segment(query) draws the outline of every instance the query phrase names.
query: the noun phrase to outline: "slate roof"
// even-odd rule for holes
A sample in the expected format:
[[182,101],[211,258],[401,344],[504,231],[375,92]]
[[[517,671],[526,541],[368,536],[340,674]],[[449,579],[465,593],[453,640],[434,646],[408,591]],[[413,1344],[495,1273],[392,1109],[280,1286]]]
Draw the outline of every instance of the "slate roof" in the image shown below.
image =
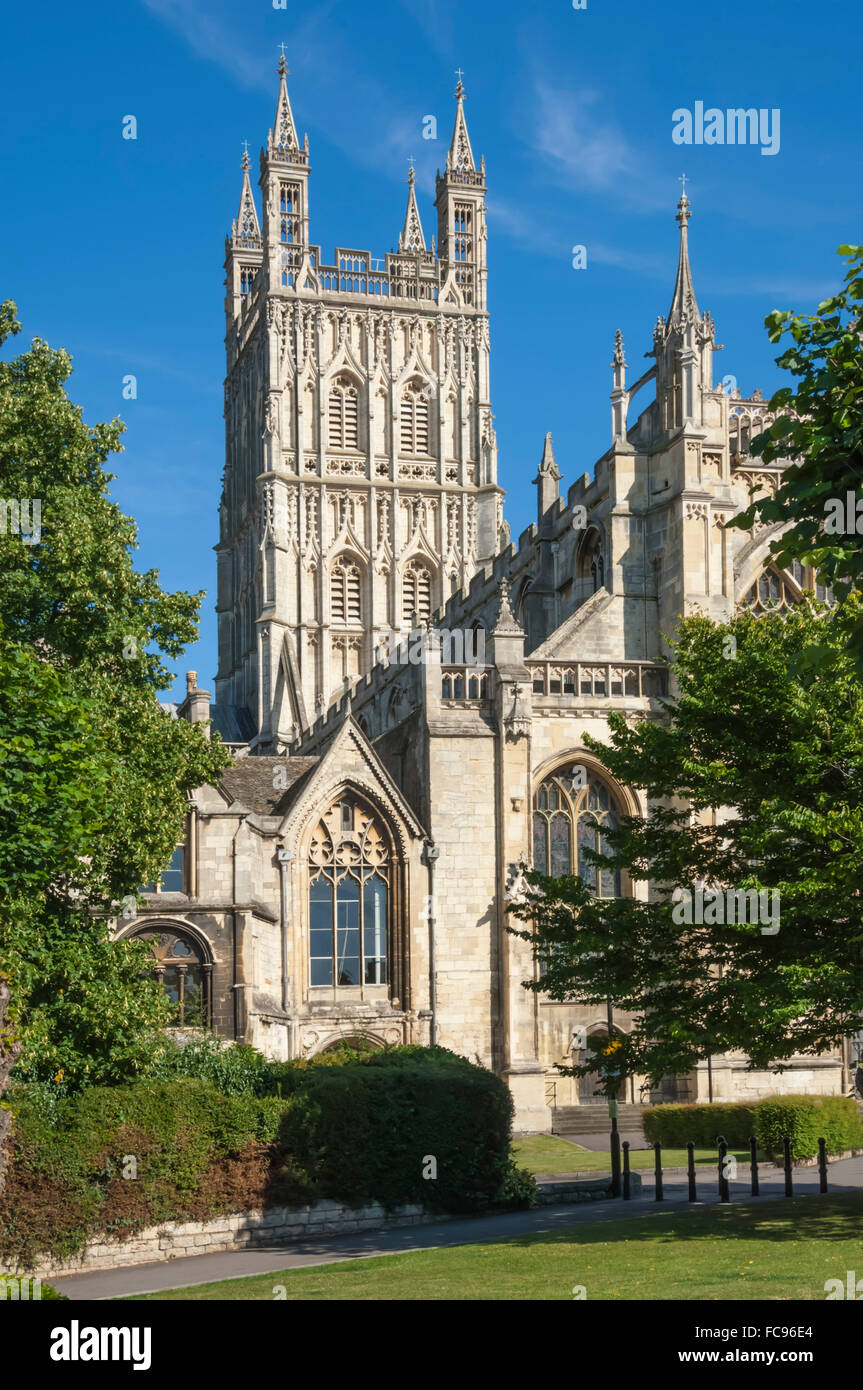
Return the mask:
[[244,743],[253,738],[256,730],[254,720],[248,708],[244,706],[221,704],[210,704],[209,715],[212,722],[212,729],[218,732],[224,742],[231,743]]
[[[270,757],[250,755],[239,759],[235,766],[225,771],[220,780],[220,787],[229,796],[231,803],[236,802],[260,815],[281,815],[285,813],[298,793],[302,782],[320,760],[317,756],[287,757],[283,755]],[[276,768],[284,768],[284,777],[274,778]]]

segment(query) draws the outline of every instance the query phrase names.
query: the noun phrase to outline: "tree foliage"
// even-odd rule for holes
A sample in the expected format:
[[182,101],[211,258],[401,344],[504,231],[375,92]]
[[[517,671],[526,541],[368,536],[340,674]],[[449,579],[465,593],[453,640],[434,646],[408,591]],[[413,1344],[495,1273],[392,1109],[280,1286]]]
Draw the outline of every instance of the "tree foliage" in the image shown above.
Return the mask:
[[[64,388],[71,371],[71,358],[36,338],[30,350],[0,364],[0,493],[4,499],[39,501],[41,517],[38,539],[8,532],[0,536],[0,968],[12,985],[11,1011],[24,1049],[15,1074],[37,1079],[115,1080],[142,1069],[150,1029],[166,1021],[166,1004],[154,984],[142,976],[143,948],[111,941],[106,921],[139,885],[158,876],[183,833],[189,791],[217,778],[229,760],[223,746],[161,707],[157,693],[173,678],[164,658],[178,656],[195,637],[200,595],[164,592],[156,572],[135,570],[136,526],[108,496],[112,476],[102,465],[120,446],[121,422],[88,426]],[[0,305],[0,343],[19,329],[13,304]]]
[[[771,552],[783,568],[796,559],[815,568],[840,599],[854,589],[863,590],[863,372],[863,246],[842,245],[838,252],[848,260],[843,289],[820,304],[812,316],[776,310],[765,321],[771,343],[791,339],[776,363],[797,379],[795,386],[783,386],[772,396],[768,407],[777,415],[770,427],[752,440],[751,453],[769,466],[791,459],[785,468],[775,497],[759,497],[728,524],[750,531],[756,519],[768,524],[783,523],[786,529],[771,543]],[[851,493],[854,524],[837,531],[836,509],[844,510]],[[863,626],[857,621],[851,635],[858,657],[863,650]],[[860,509],[859,532],[855,522]]]
[[[544,974],[525,986],[556,999],[600,1004],[609,999],[638,1016],[632,1032],[621,1036],[604,1087],[612,1093],[622,1074],[643,1073],[653,1079],[685,1072],[710,1054],[741,1048],[759,1068],[786,1061],[797,1052],[820,1054],[863,1026],[863,687],[845,640],[842,614],[805,604],[787,616],[741,614],[725,626],[696,615],[682,619],[674,645],[679,696],[666,702],[667,720],[630,723],[619,712],[609,715],[610,740],[606,745],[585,735],[585,742],[620,783],[647,791],[649,815],[624,817],[595,861],[622,870],[631,885],[649,898],[595,899],[580,877],[553,879],[528,874],[534,897],[510,909],[526,924],[515,932],[532,942]],[[727,909],[719,922],[676,921],[675,891],[699,886],[779,893],[779,930]],[[849,620],[860,621],[860,603],[851,598]],[[815,648],[823,655],[817,666],[810,659]],[[584,1074],[596,1059],[574,1070]]]

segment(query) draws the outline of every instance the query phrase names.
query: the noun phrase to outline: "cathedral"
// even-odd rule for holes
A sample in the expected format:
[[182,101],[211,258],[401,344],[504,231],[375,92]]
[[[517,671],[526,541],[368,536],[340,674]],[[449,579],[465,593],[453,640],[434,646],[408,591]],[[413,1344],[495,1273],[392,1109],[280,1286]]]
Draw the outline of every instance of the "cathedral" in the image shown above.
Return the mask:
[[[526,865],[553,874],[581,872],[599,896],[643,890],[590,866],[583,854],[620,815],[647,811],[640,789],[617,785],[583,746],[584,731],[603,739],[612,709],[635,720],[662,718],[661,698],[674,690],[662,635],[694,608],[722,621],[739,605],[794,604],[814,580],[805,570],[777,571],[767,554],[775,526],[747,534],[723,525],[749,502],[750,488],[775,489],[779,472],[749,457],[749,441],[771,420],[762,397],[714,384],[715,324],[697,304],[688,251],[690,205],[684,191],[678,206],[679,244],[670,308],[653,326],[649,370],[630,382],[620,333],[612,355],[610,447],[563,495],[550,434],[545,435],[536,476],[537,519],[513,544],[503,513],[491,395],[485,163],[473,154],[459,78],[451,143],[436,181],[437,232],[427,242],[411,169],[399,246],[382,258],[337,245],[329,262],[311,236],[309,143],[297,134],[282,58],[275,120],[260,157],[260,215],[245,154],[238,214],[226,242],[226,450],[218,538],[218,670],[213,701],[191,671],[177,717],[209,723],[236,755],[218,787],[202,786],[190,800],[185,839],[133,922],[118,923],[118,934],[150,940],[156,973],[174,1001],[179,1028],[205,1025],[278,1059],[305,1058],[343,1040],[443,1045],[492,1069],[510,1085],[519,1131],[547,1131],[566,1108],[596,1104],[596,1077],[562,1078],[555,1066],[581,1060],[586,1037],[632,1026],[625,1011],[549,1000],[522,987],[536,972],[529,946],[506,931]],[[625,1103],[758,1097],[780,1091],[841,1092],[849,1079],[845,1054],[800,1058],[783,1074],[747,1070],[745,1056],[727,1053],[652,1088],[640,1077],[627,1077]],[[634,396],[651,385],[641,413],[630,410]]]

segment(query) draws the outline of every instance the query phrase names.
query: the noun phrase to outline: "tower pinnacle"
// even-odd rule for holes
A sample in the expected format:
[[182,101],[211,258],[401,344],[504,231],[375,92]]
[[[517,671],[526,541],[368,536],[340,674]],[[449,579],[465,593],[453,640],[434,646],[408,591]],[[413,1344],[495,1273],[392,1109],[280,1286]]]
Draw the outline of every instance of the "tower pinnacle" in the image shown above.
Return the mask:
[[452,139],[446,162],[447,172],[459,175],[477,172],[467,130],[463,107],[465,92],[462,80],[462,69],[457,69],[457,86],[454,94],[457,102],[457,107]]
[[406,252],[414,252],[425,251],[426,247],[415,192],[415,175],[413,161],[411,162],[407,181],[409,189],[404,225],[399,240],[399,251]]
[[282,51],[277,69],[280,79],[280,84],[274,128],[269,132],[268,145],[271,157],[286,158],[290,151],[298,151],[299,145],[287,89],[286,78],[288,71],[284,53],[285,44],[281,44]]
[[255,202],[250,183],[249,175],[250,161],[248,153],[248,141],[243,141],[244,151],[241,162],[243,173],[241,195],[237,217],[233,225],[232,234],[234,245],[245,247],[261,247],[261,235]]
[[696,319],[700,316],[695,295],[689,259],[688,244],[688,223],[691,215],[689,200],[686,195],[685,187],[679,202],[676,219],[680,227],[680,244],[678,268],[672,301],[668,316],[668,322],[679,324],[689,317]]

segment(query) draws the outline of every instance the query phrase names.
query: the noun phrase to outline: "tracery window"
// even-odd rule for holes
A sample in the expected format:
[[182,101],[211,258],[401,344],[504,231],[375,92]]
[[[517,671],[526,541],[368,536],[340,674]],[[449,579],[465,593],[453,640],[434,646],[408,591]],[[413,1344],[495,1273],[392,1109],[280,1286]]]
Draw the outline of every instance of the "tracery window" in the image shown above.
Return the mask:
[[191,934],[159,926],[136,932],[133,939],[145,941],[149,946],[152,959],[151,975],[161,984],[175,1008],[173,1023],[180,1027],[206,1027],[209,1023],[210,1004],[209,997],[209,970],[202,947]]
[[422,621],[431,617],[432,605],[432,577],[429,568],[420,561],[411,561],[405,569],[403,579],[403,620],[408,623],[413,623],[415,613]]
[[299,189],[294,185],[282,183],[280,187],[279,218],[280,241],[285,244],[293,244],[295,240],[296,226],[296,217],[299,206]]
[[594,593],[605,585],[605,569],[601,535],[598,529],[592,527],[584,539],[579,553],[577,565],[577,575],[582,580],[581,597],[585,597],[585,592]]
[[359,566],[348,557],[342,557],[334,563],[331,573],[331,617],[333,622],[347,624],[359,624],[361,620],[361,574]]
[[774,565],[769,565],[743,597],[742,604],[757,615],[770,611],[787,611],[798,603],[804,591],[814,592],[817,601],[829,604],[833,603],[832,589],[818,582],[817,574],[815,570],[796,559],[785,571]]
[[472,208],[468,205],[456,204],[454,211],[454,254],[453,259],[458,262],[462,262],[470,260],[472,256]]
[[402,396],[400,414],[400,439],[402,452],[410,454],[429,454],[429,387],[418,381],[407,385]]
[[358,449],[358,388],[350,377],[342,376],[335,379],[330,390],[328,420],[328,443],[330,448],[341,449]]
[[360,801],[346,796],[329,808],[314,831],[309,856],[309,949],[311,986],[337,986],[381,985],[387,983],[388,916],[390,909],[392,864],[387,836],[380,822]]
[[535,793],[533,811],[533,865],[538,872],[554,877],[579,874],[595,896],[605,898],[621,896],[621,872],[597,867],[584,852],[587,848],[601,853],[606,852],[605,832],[618,826],[620,814],[612,792],[606,784],[580,764],[567,764],[545,778]]

